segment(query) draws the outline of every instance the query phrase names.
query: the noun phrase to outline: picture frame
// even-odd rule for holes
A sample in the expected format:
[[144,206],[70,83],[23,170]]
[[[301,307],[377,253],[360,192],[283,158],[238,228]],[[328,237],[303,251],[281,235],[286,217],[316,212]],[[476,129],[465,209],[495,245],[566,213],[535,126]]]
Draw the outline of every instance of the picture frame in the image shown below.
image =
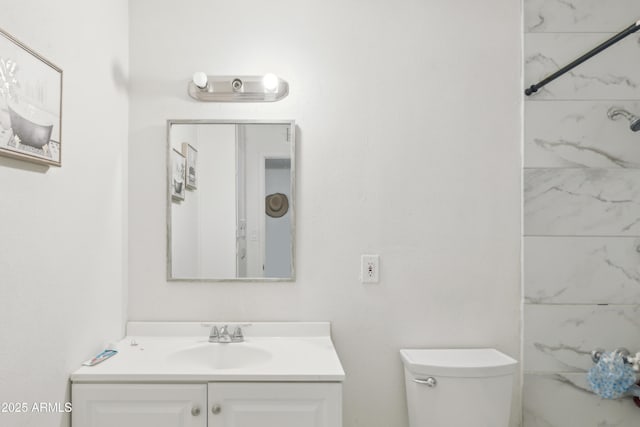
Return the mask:
[[62,93],[63,71],[58,67],[19,41],[4,30],[0,29],[0,155],[46,165],[61,167],[62,136]]
[[182,153],[186,159],[186,189],[197,189],[197,180],[198,176],[197,171],[197,159],[198,153],[197,149],[188,143],[184,142],[186,143],[182,143]]
[[185,184],[186,178],[186,158],[182,153],[174,148],[171,152],[172,159],[171,160],[171,165],[170,188],[172,200],[177,201],[185,200],[186,188]]

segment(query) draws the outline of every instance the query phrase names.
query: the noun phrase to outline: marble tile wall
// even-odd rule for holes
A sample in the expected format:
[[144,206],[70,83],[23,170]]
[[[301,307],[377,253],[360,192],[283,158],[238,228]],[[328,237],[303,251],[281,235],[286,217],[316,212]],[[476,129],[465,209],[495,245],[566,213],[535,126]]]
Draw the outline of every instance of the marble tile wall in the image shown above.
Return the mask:
[[617,32],[627,27],[636,19],[640,18],[637,14],[638,10],[637,0],[524,0],[524,27],[525,33],[560,32]]
[[525,374],[523,392],[526,397],[523,406],[523,424],[528,427],[592,427],[638,427],[639,410],[630,399],[620,400],[606,400],[594,398],[586,383],[586,379],[583,373],[561,372],[555,373]]
[[[623,108],[640,116],[640,34],[634,34],[550,84],[533,96],[525,98],[523,196],[523,239],[524,323],[523,346],[523,427],[627,427],[640,425],[640,410],[630,400],[606,401],[594,395],[587,387],[585,373],[592,365],[589,353],[595,348],[627,347],[633,351],[640,351],[640,133],[631,132],[627,119],[611,120],[606,113],[613,108]],[[524,0],[524,83],[528,87],[640,19],[640,0]]]
[[524,237],[524,256],[525,260],[523,276],[525,278],[524,299],[527,304],[640,304],[640,237],[592,237],[574,236],[566,237],[556,236],[552,238],[541,236]]
[[529,168],[636,168],[640,167],[640,145],[638,141],[639,134],[630,131],[626,121],[606,120],[608,110],[612,108],[622,108],[628,111],[640,112],[640,102],[636,101],[570,101],[528,102],[525,111],[524,167]]
[[540,168],[536,169],[525,169],[523,178],[524,186],[524,233],[528,236],[560,236],[564,235],[607,236],[633,236],[640,235],[640,169],[632,169],[624,170],[597,168],[567,169],[557,168],[553,169]]

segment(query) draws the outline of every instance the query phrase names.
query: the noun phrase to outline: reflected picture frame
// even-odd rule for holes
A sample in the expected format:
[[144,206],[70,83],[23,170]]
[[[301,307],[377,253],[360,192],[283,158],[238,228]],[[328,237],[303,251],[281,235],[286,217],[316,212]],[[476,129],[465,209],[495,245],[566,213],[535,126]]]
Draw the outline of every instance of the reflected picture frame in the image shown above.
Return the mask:
[[186,160],[186,188],[192,190],[197,188],[197,180],[198,176],[197,163],[198,150],[188,143],[184,142],[186,143],[182,143],[182,153]]
[[37,53],[0,28],[0,155],[45,165],[61,167],[62,140],[62,90],[63,70]]
[[181,152],[175,149],[172,149],[171,154],[171,170],[169,186],[170,186],[172,200],[177,201],[185,200],[186,188],[185,184],[186,176],[186,158]]

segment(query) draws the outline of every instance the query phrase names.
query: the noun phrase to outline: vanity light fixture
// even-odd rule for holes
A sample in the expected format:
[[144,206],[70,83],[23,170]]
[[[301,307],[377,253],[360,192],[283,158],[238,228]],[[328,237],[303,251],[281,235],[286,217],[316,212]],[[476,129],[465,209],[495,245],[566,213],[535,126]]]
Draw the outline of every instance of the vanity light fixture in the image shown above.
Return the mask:
[[274,74],[269,73],[262,76],[215,76],[207,75],[203,72],[195,72],[192,78],[188,85],[188,92],[191,97],[199,101],[212,102],[272,102],[281,100],[288,95],[289,91],[288,83]]

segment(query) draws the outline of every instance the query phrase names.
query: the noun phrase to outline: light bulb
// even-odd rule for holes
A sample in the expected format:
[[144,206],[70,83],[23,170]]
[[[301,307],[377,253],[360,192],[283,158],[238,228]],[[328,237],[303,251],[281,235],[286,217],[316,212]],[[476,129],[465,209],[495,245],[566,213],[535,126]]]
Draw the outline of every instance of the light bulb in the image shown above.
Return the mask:
[[193,75],[192,80],[195,85],[199,88],[201,89],[205,89],[207,87],[208,83],[208,79],[207,75],[203,72],[195,72]]
[[275,74],[269,73],[265,74],[262,80],[265,90],[272,92],[277,90],[279,84],[279,80],[277,76]]

